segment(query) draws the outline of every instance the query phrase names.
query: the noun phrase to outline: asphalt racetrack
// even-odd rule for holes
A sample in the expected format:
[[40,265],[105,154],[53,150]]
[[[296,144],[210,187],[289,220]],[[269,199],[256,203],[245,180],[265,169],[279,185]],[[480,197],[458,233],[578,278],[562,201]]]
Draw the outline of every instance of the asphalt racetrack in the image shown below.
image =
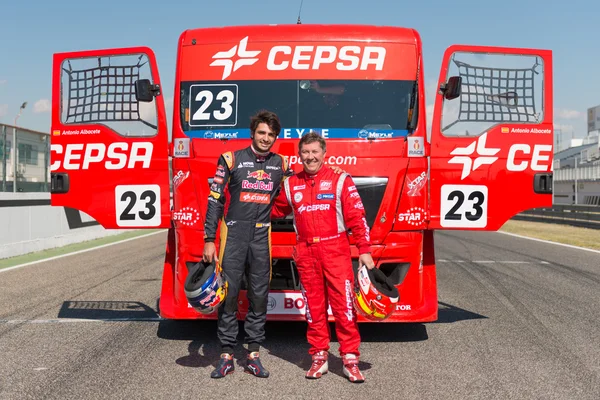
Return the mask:
[[54,260],[0,272],[0,399],[321,399],[600,399],[600,254],[491,232],[436,232],[440,315],[438,322],[427,324],[361,324],[362,346],[361,364],[367,379],[364,384],[351,384],[342,376],[337,342],[332,343],[329,373],[319,380],[306,380],[303,375],[308,362],[304,323],[269,323],[262,358],[272,377],[263,380],[243,373],[241,360],[237,361],[235,373],[219,381],[208,378],[219,353],[214,322],[160,320],[155,311],[160,291],[165,232],[143,238]]

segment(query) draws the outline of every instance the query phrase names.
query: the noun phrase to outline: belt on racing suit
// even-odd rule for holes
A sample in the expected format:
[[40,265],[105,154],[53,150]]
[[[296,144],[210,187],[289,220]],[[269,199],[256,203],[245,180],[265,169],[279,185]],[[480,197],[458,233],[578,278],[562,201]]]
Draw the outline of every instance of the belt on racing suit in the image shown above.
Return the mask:
[[[271,226],[271,224],[270,222],[264,223],[258,223],[259,222],[255,223],[255,225],[256,228],[269,227]],[[230,221],[225,221],[226,225],[227,223],[228,222],[237,222],[236,220],[232,220]],[[245,221],[241,221],[239,222],[243,222]]]
[[319,243],[322,242],[335,239],[340,238],[342,234],[341,232],[337,234],[325,237],[314,237],[304,238],[298,237],[297,240],[299,242],[305,242],[311,244]]

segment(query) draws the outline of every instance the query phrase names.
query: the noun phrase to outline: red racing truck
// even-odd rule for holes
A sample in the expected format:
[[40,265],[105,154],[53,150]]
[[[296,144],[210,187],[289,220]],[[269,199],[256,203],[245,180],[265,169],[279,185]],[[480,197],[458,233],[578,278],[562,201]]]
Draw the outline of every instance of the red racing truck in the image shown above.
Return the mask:
[[[393,280],[402,295],[395,312],[386,322],[426,322],[438,319],[434,230],[498,230],[509,218],[526,209],[552,205],[553,124],[552,53],[547,50],[456,45],[446,49],[431,108],[426,101],[422,42],[416,30],[399,27],[297,24],[293,25],[243,26],[186,30],[178,42],[171,136],[168,132],[164,96],[154,53],[147,47],[111,49],[54,54],[51,156],[52,205],[81,209],[108,229],[168,229],[159,307],[161,317],[172,319],[216,318],[216,314],[202,316],[188,305],[183,288],[189,267],[201,260],[207,200],[220,154],[249,146],[249,117],[262,108],[278,113],[284,127],[272,150],[285,156],[296,172],[301,169],[296,150],[300,136],[313,129],[328,139],[326,163],[339,166],[353,176],[365,208],[376,265]],[[267,318],[271,320],[304,320],[304,308],[297,271],[291,256],[296,237],[290,216],[272,222],[272,276]],[[243,319],[248,306],[244,289],[240,295],[239,319]],[[268,180],[268,173],[248,180]],[[352,248],[355,263],[359,253]]]

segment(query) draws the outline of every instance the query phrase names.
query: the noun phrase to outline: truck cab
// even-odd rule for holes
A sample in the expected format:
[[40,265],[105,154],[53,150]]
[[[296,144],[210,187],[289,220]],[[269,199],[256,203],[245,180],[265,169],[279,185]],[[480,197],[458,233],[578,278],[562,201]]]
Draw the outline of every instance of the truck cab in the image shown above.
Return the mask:
[[[318,131],[327,141],[326,164],[338,166],[353,177],[365,208],[376,265],[391,279],[402,294],[396,311],[386,322],[424,322],[436,320],[438,308],[434,237],[434,230],[497,230],[516,213],[552,204],[553,111],[552,102],[552,53],[547,50],[455,45],[445,51],[434,98],[426,100],[421,38],[415,30],[398,27],[302,24],[192,29],[182,33],[178,45],[171,134],[167,130],[164,95],[154,54],[148,47],[108,49],[54,54],[51,162],[52,178],[52,204],[83,210],[108,229],[168,229],[160,303],[161,317],[177,319],[217,318],[200,314],[188,305],[182,288],[190,268],[202,258],[205,213],[219,155],[249,146],[249,117],[262,108],[278,113],[283,129],[272,150],[284,156],[295,171],[299,172],[298,141],[305,132]],[[296,239],[290,216],[272,221],[272,276],[268,318],[272,320],[304,320],[304,306],[297,271],[291,256]],[[239,319],[243,319],[248,306],[244,291],[240,294]],[[359,254],[353,245],[351,254],[356,265]]]

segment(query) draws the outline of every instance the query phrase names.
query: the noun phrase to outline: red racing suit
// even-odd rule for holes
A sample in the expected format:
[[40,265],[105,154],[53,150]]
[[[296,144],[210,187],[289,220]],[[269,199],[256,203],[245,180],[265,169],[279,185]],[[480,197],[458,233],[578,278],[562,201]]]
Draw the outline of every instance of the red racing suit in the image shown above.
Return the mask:
[[308,323],[307,338],[310,345],[310,354],[329,349],[330,336],[327,311],[329,302],[335,321],[336,333],[340,343],[340,355],[351,353],[359,356],[360,335],[358,329],[356,313],[353,307],[354,281],[348,232],[349,228],[361,255],[370,252],[370,237],[363,204],[352,178],[347,174],[337,174],[324,165],[315,175],[310,175],[303,171],[284,180],[284,186],[273,207],[272,218],[281,218],[293,211],[297,242],[293,257],[297,266],[306,306],[305,315]]

